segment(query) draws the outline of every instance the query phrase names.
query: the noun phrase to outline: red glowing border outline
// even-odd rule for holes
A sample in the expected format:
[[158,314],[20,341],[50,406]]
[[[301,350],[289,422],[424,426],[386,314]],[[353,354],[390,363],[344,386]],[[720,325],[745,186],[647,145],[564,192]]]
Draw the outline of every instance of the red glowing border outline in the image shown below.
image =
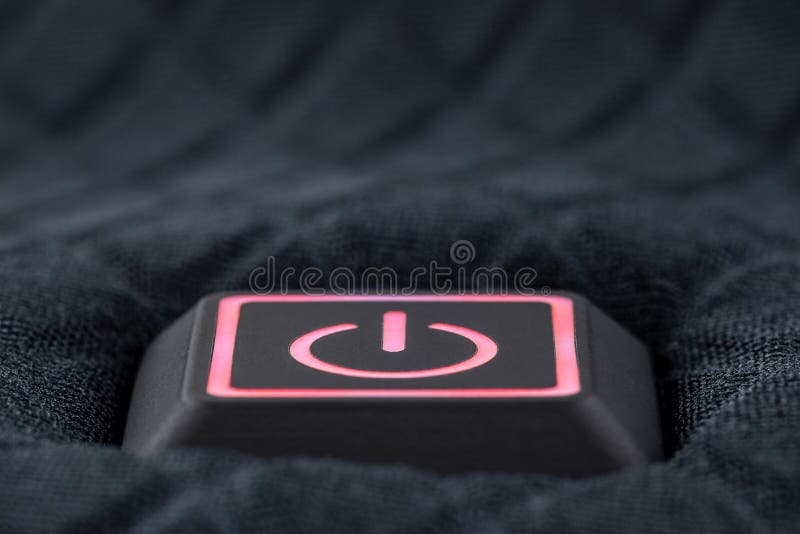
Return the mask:
[[[559,397],[577,394],[581,389],[575,342],[574,313],[571,299],[561,296],[480,295],[474,296],[371,296],[235,295],[222,298],[219,302],[214,343],[206,390],[209,395],[230,398],[362,397],[531,397]],[[255,302],[328,302],[332,301],[346,302],[542,302],[550,305],[552,313],[556,366],[556,385],[545,388],[437,389],[318,389],[236,388],[231,385],[233,355],[241,305]]]

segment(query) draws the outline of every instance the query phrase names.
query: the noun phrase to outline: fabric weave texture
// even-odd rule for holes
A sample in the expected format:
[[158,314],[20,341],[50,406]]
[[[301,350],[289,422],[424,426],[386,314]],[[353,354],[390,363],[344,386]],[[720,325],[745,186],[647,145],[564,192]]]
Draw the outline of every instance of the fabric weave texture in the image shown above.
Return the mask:
[[[800,4],[794,2],[331,2],[90,1],[0,2],[0,532],[310,531],[333,532],[791,532],[800,529]],[[474,266],[535,267],[541,285],[581,293],[644,341],[654,353],[667,460],[583,480],[480,473],[443,477],[401,466],[370,466],[307,458],[257,459],[229,452],[183,450],[142,459],[118,450],[138,361],[152,338],[207,293],[248,288],[249,273],[273,255],[281,268],[390,267],[403,273],[434,260],[447,264],[450,244],[462,238],[475,244]]]

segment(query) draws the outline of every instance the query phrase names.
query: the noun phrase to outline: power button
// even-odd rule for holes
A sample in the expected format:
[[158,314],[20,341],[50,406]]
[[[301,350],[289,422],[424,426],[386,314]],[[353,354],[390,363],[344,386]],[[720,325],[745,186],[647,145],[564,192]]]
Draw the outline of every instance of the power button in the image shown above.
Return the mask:
[[182,446],[229,448],[263,456],[312,455],[371,462],[407,463],[442,472],[477,470],[528,471],[576,476],[601,472],[658,458],[662,450],[649,354],[640,343],[584,299],[572,294],[537,296],[335,296],[219,294],[207,297],[155,341],[143,359],[131,405],[123,447],[146,453]]

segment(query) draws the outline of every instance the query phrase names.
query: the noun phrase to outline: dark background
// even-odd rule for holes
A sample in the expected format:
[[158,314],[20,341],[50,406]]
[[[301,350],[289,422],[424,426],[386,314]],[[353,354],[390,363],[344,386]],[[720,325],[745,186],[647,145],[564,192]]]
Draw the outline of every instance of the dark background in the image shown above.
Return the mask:
[[[241,388],[402,389],[519,388],[528,389],[554,387],[557,383],[553,323],[550,305],[542,303],[467,303],[463,302],[315,303],[251,303],[242,305],[237,325],[230,386]],[[493,339],[499,350],[489,362],[467,372],[413,379],[367,379],[320,372],[295,361],[287,349],[299,337],[320,328],[346,323],[358,325],[357,329],[326,336],[312,343],[312,353],[321,361],[350,368],[383,371],[414,371],[454,365],[469,360],[476,352],[476,344],[462,335],[430,329],[428,325],[440,322],[472,329]],[[400,309],[407,314],[406,345],[402,352],[392,353],[382,351],[383,312]],[[199,365],[208,365],[211,352],[207,346]],[[198,389],[205,391],[205,383]]]
[[[315,529],[326,532],[673,531],[791,531],[800,521],[800,136],[800,4],[793,2],[309,2],[99,1],[0,2],[0,531],[209,529],[232,530]],[[183,451],[141,460],[117,450],[138,359],[153,337],[205,293],[247,287],[249,273],[271,255],[296,268],[391,266],[403,271],[447,255],[456,239],[470,239],[478,253],[473,265],[536,268],[541,284],[582,293],[649,344],[656,357],[667,461],[581,481],[481,474],[444,478],[400,467],[371,467],[308,459],[260,460],[228,453]]]

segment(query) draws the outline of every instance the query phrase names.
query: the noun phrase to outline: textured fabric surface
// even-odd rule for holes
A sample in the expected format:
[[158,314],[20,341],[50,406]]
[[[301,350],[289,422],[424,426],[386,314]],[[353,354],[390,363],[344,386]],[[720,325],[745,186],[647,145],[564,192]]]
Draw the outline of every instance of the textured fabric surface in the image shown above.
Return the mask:
[[[800,6],[795,2],[542,2],[364,2],[109,2],[99,1],[0,2],[0,531],[316,530],[328,532],[792,531],[800,524],[800,85]],[[261,460],[225,452],[183,451],[141,460],[118,450],[138,358],[156,334],[208,292],[247,288],[249,273],[274,255],[282,267],[393,266],[403,273],[434,258],[446,264],[449,244],[459,238],[476,244],[475,265],[536,268],[541,284],[582,293],[646,342],[655,355],[667,459],[660,463],[585,480],[486,474],[444,477],[396,466],[366,466],[315,459]]]

